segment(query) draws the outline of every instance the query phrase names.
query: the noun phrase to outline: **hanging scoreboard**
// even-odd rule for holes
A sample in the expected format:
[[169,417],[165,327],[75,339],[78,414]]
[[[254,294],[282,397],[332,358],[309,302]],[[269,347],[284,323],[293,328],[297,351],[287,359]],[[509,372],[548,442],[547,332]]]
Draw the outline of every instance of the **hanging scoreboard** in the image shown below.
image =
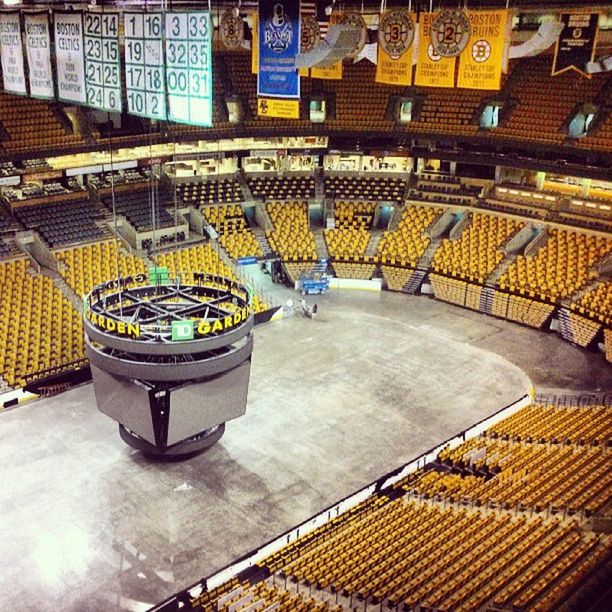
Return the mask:
[[83,15],[79,12],[64,13],[55,11],[54,15],[55,51],[57,76],[58,98],[60,102],[86,104],[83,29]]
[[5,91],[18,94],[27,94],[21,33],[20,16],[19,12],[12,12],[10,13],[0,13],[0,56],[2,68],[4,88]]
[[51,44],[48,15],[47,13],[25,13],[24,19],[26,50],[29,72],[30,95],[35,98],[48,99],[55,99],[50,49]]
[[159,120],[167,120],[166,106],[162,34],[163,22],[161,13],[124,13],[125,59],[125,70],[128,108],[128,113]]
[[166,57],[166,79],[168,95],[168,119],[172,121],[208,127],[212,127],[212,24],[209,12],[173,12],[165,14]]
[[85,51],[85,75],[86,105],[101,110],[112,112],[121,112],[122,108],[119,42],[119,13],[86,12],[84,17],[85,25],[84,47]]

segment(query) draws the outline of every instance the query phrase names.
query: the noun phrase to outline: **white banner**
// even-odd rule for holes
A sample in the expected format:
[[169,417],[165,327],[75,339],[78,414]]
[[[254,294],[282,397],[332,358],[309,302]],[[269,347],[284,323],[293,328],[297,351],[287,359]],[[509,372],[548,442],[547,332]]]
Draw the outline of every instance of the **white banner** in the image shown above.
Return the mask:
[[166,76],[169,106],[169,120],[188,124],[212,127],[212,24],[209,12],[190,12],[188,13],[166,13],[165,18],[166,50]]
[[47,12],[38,14],[24,14],[26,50],[29,72],[30,95],[37,98],[50,99],[55,98],[50,51],[50,34],[48,16]]
[[20,94],[27,94],[25,76],[24,63],[19,13],[0,13],[0,53],[3,76],[4,90],[8,92]]
[[119,13],[103,13],[90,11],[84,14],[85,72],[86,93],[87,105],[94,108],[110,112],[121,112],[122,108],[121,85],[121,74],[119,44]]
[[166,120],[167,116],[165,94],[164,62],[162,38],[163,30],[162,13],[124,13],[125,59],[125,69],[128,109],[128,113],[159,120]]
[[55,49],[59,100],[63,102],[85,104],[86,100],[84,56],[83,18],[81,13],[68,13],[54,12]]

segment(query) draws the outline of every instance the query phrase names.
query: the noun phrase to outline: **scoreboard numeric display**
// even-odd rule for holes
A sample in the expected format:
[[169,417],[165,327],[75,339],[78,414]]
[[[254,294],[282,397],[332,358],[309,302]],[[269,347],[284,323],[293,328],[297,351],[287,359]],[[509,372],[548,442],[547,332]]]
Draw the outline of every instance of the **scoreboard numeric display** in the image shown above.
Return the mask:
[[177,122],[212,127],[212,25],[209,12],[185,12],[183,13],[166,13],[165,18],[166,50],[166,77],[169,107],[169,119]]
[[128,113],[159,120],[166,120],[167,116],[165,91],[164,66],[162,35],[163,21],[161,13],[124,13],[125,57],[126,87],[127,91]]
[[112,112],[121,112],[122,108],[121,89],[121,73],[119,43],[119,13],[109,13],[87,12],[84,16],[84,43],[85,65],[86,105],[99,109]]

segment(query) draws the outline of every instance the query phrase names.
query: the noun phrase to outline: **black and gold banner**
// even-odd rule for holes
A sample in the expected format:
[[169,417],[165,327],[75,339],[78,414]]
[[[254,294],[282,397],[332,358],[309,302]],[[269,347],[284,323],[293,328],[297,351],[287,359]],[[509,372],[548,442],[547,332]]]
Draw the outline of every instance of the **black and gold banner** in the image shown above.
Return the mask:
[[571,70],[576,70],[588,78],[592,76],[585,71],[585,65],[593,60],[596,42],[599,13],[563,13],[560,17],[563,28],[557,41],[552,70],[552,76]]

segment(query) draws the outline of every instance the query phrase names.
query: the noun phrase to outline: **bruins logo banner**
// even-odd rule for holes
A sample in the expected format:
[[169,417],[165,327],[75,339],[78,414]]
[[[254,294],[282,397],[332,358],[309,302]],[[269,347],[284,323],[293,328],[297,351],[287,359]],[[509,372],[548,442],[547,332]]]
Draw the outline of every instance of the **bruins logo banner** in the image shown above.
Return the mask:
[[437,15],[432,13],[421,13],[419,24],[419,39],[417,61],[415,76],[415,84],[419,86],[440,87],[454,87],[454,77],[456,61],[456,57],[443,57],[436,52],[431,39],[432,27],[433,22]]
[[465,88],[488,90],[499,90],[501,86],[501,78],[508,11],[504,10],[496,11],[469,11],[471,34],[466,47],[461,54],[458,79],[458,87]]
[[[313,50],[319,43],[321,39],[321,30],[315,15],[309,14],[303,14],[301,17],[301,29],[300,52],[305,53]],[[299,70],[301,76],[308,76],[310,72],[308,68],[303,68]]]
[[456,57],[464,50],[468,42],[470,35],[470,21],[465,11],[461,10],[445,10],[436,14],[431,25],[431,39],[435,52],[442,57]]
[[348,53],[347,57],[351,59],[355,58],[364,48],[367,38],[367,27],[363,18],[360,14],[353,12],[345,12],[347,13],[340,14],[338,18],[337,23],[344,25],[348,25],[356,27],[357,31],[355,36],[354,45],[350,52]]
[[384,13],[381,18],[378,31],[378,57],[375,81],[381,83],[408,86],[412,84],[412,47],[414,39],[414,15],[404,10],[391,10]]
[[552,76],[574,69],[590,79],[591,75],[585,72],[584,68],[587,63],[592,61],[594,56],[599,14],[595,13],[573,13],[560,15],[563,28],[557,41],[552,71]]
[[231,9],[227,9],[221,16],[219,25],[220,37],[223,44],[227,49],[236,49],[241,47],[244,39],[244,30],[242,18],[240,16],[238,10]]
[[251,70],[252,74],[258,74],[259,55],[258,34],[258,17],[256,13],[252,13],[252,29],[251,66]]

